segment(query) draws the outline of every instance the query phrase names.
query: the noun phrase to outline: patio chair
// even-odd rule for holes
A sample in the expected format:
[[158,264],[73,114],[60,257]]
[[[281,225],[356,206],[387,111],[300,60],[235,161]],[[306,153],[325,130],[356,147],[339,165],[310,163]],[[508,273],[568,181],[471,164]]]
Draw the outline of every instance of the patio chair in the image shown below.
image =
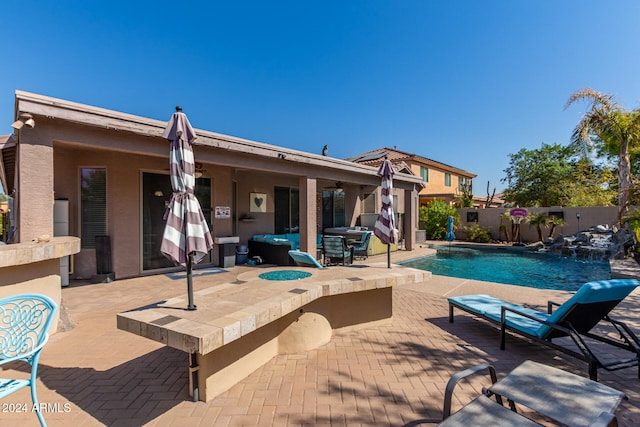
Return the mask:
[[347,245],[346,240],[344,236],[334,235],[323,235],[322,242],[322,252],[324,263],[324,265],[337,264],[341,263],[344,267],[345,263],[351,264],[353,261],[353,248]]
[[353,247],[354,258],[358,258],[365,259],[368,257],[368,247],[372,232],[364,232],[361,236],[360,240],[348,240],[347,243]]
[[[640,379],[640,342],[637,337],[625,323],[612,319],[608,313],[614,308],[640,284],[636,279],[613,279],[586,283],[569,299],[563,305],[549,301],[546,313],[511,303],[486,295],[468,295],[449,298],[449,321],[453,323],[453,311],[455,307],[500,325],[500,348],[504,351],[507,330],[551,347],[589,363],[589,375],[592,380],[597,380],[597,370],[601,368],[612,371],[634,366],[639,366],[638,376]],[[591,339],[631,352],[633,357],[620,360],[605,361],[598,357],[585,338]],[[596,326],[605,322],[612,327],[619,339],[592,331]],[[577,347],[578,351],[552,342],[552,338],[569,337]]]
[[44,295],[32,294],[23,294],[0,299],[0,366],[16,361],[26,362],[31,366],[29,379],[0,378],[0,398],[4,398],[25,387],[30,387],[31,391],[32,406],[42,426],[47,426],[41,412],[36,391],[36,381],[40,352],[48,340],[48,332],[58,307],[56,303]]
[[[494,367],[487,362],[454,374],[446,385],[441,427],[478,425],[487,426],[541,426],[537,423],[517,413],[517,406],[527,407],[535,412],[563,425],[598,426],[606,427],[617,426],[617,419],[615,413],[621,402],[627,398],[623,392],[574,374],[549,366],[531,361],[525,361],[499,381]],[[486,370],[490,374],[491,384],[482,388],[482,394],[451,415],[451,411],[454,389],[460,381]],[[503,406],[504,400],[508,401],[510,409]]]

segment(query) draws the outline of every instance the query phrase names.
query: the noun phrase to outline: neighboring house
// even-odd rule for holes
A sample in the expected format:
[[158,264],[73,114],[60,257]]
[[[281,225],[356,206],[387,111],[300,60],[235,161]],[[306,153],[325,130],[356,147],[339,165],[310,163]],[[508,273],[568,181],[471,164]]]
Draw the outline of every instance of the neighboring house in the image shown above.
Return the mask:
[[496,208],[505,207],[504,193],[495,193],[497,194],[482,197],[480,196],[473,196],[473,208]]
[[[109,235],[113,271],[118,278],[168,271],[174,266],[160,254],[159,248],[164,227],[163,215],[172,191],[169,176],[169,142],[162,137],[166,122],[16,90],[14,119],[25,124],[0,145],[2,181],[6,193],[13,195],[16,242],[29,242],[43,235],[54,235],[54,222],[68,220],[68,234],[81,238],[81,251],[74,256],[72,278],[88,278],[97,272],[96,236]],[[330,227],[365,225],[379,208],[372,200],[381,182],[375,167],[196,129],[198,138],[194,147],[197,172],[196,194],[209,222],[213,237],[239,236],[239,245],[246,245],[253,235],[264,233],[299,233],[300,249],[316,255],[317,234]],[[397,210],[404,218],[404,246],[409,251],[415,247],[418,195],[423,181],[417,176],[398,172],[393,183],[398,191]],[[219,265],[223,257],[217,244],[204,264]],[[167,111],[167,121],[174,111]]]
[[452,205],[455,198],[461,194],[465,186],[471,191],[473,190],[472,181],[477,175],[455,167],[414,154],[401,151],[395,148],[379,148],[345,159],[356,163],[373,166],[379,166],[386,156],[394,164],[395,170],[408,171],[424,180],[424,187],[419,193],[419,206],[426,205],[432,200],[442,200]]

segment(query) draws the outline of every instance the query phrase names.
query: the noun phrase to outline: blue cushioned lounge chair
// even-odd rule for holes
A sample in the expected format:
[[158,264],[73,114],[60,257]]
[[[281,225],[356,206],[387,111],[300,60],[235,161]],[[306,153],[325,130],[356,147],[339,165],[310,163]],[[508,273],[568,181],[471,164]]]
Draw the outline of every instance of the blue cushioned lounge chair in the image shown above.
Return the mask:
[[[548,303],[547,313],[507,302],[487,295],[468,295],[449,298],[449,321],[453,323],[453,311],[455,307],[501,325],[501,338],[500,349],[505,349],[506,330],[545,344],[565,353],[585,361],[589,364],[589,375],[592,380],[597,380],[597,369],[616,370],[639,365],[640,357],[640,341],[627,325],[609,317],[609,312],[615,307],[639,285],[639,281],[631,279],[615,279],[585,283],[565,304]],[[587,344],[585,337],[632,352],[632,358],[616,361],[601,361]],[[617,340],[593,332],[592,329],[602,321],[608,322],[621,337]],[[579,352],[552,342],[553,338],[569,336],[578,348]]]

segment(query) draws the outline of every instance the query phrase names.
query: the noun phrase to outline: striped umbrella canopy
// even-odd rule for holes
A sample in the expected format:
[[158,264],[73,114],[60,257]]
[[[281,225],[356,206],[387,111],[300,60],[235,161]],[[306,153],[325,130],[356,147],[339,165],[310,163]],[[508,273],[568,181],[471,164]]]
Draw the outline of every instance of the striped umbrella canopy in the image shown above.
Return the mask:
[[180,107],[176,107],[176,111],[170,119],[162,136],[170,141],[170,175],[173,193],[165,215],[166,223],[160,250],[163,255],[178,265],[186,266],[189,297],[189,304],[188,309],[194,310],[191,270],[192,262],[198,263],[213,247],[213,241],[206,221],[199,203],[194,193],[195,183],[195,164],[193,152],[191,145],[196,138],[195,133],[186,115],[182,112]]
[[393,200],[392,196],[393,188],[393,179],[394,171],[391,163],[386,157],[376,174],[382,178],[381,188],[382,198],[382,209],[374,225],[374,234],[384,243],[388,245],[387,249],[388,261],[388,268],[390,268],[390,245],[396,243],[398,239],[393,208]]

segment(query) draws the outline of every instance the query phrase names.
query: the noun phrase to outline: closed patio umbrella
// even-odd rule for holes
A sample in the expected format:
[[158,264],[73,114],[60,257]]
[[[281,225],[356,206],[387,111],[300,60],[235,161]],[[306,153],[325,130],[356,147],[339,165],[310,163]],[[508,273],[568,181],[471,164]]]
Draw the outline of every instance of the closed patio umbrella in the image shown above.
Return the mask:
[[453,216],[449,215],[447,221],[447,228],[446,239],[449,243],[449,249],[450,251],[451,242],[454,241],[456,237],[453,230],[454,226],[454,220]]
[[382,198],[382,208],[374,226],[374,233],[383,243],[387,244],[387,254],[388,268],[390,268],[390,245],[396,243],[398,239],[393,209],[393,200],[392,196],[393,188],[393,179],[394,171],[391,162],[386,157],[376,174],[382,178],[381,188]]
[[454,224],[454,220],[453,216],[449,215],[447,221],[447,229],[446,240],[449,242],[455,241],[456,237],[453,230]]
[[165,215],[166,223],[160,250],[162,254],[176,264],[186,267],[188,291],[188,310],[196,310],[193,301],[192,270],[192,263],[197,263],[213,248],[213,243],[209,229],[199,203],[194,193],[195,183],[195,164],[193,152],[191,145],[196,138],[195,133],[187,117],[180,107],[176,107],[176,111],[170,119],[162,136],[170,141],[170,174],[173,193]]

